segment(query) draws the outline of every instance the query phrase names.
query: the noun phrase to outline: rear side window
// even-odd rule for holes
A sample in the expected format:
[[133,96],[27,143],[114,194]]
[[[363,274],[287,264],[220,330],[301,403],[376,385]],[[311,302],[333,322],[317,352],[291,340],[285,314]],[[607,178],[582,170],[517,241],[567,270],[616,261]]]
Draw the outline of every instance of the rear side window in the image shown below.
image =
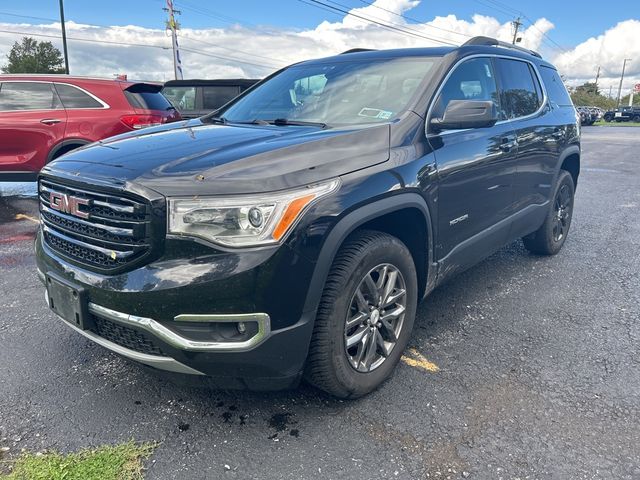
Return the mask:
[[215,110],[227,103],[239,94],[239,88],[236,86],[205,86],[203,89],[203,108],[206,110]]
[[134,108],[148,110],[168,110],[174,108],[167,98],[161,93],[161,87],[153,85],[140,84],[136,84],[125,89],[124,93],[130,105]]
[[547,93],[551,102],[556,104],[559,106],[573,106],[571,99],[558,72],[554,69],[549,67],[541,66],[539,70],[546,88]]
[[85,92],[71,85],[62,84],[56,83],[55,87],[60,98],[63,104],[66,109],[100,108],[104,106],[98,101]]
[[502,113],[504,118],[513,119],[533,114],[541,107],[542,98],[540,87],[532,74],[532,70],[527,62],[501,58],[497,58],[497,66],[500,76]]
[[62,108],[59,98],[53,89],[51,83],[23,82],[4,82],[0,87],[0,110],[4,111],[21,110],[49,110]]
[[453,100],[467,100],[492,101],[498,109],[498,98],[495,77],[493,70],[492,63],[489,58],[474,58],[465,61],[456,67],[444,85],[436,103],[433,115],[437,118],[442,118],[449,102]]
[[192,86],[168,86],[170,87],[163,87],[162,94],[171,101],[172,104],[178,108],[178,110],[185,111],[196,110],[196,87]]

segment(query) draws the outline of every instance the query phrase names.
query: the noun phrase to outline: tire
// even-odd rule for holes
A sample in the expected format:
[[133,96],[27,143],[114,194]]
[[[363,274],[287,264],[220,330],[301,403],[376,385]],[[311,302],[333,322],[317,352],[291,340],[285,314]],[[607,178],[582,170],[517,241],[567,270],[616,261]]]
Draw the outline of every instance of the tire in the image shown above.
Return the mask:
[[632,119],[632,121],[637,123],[640,122],[640,115],[634,115]]
[[[417,277],[412,255],[404,244],[398,239],[385,233],[373,231],[359,231],[352,235],[340,249],[332,265],[319,306],[304,375],[310,384],[336,397],[353,399],[373,391],[389,377],[397,364],[409,340],[414,321],[417,304]],[[381,278],[393,279],[394,288],[388,298],[400,295],[395,302],[379,310],[371,305],[381,306],[380,301],[373,298],[371,284],[366,282],[367,275],[373,282],[379,282]],[[397,311],[404,302],[404,313],[393,318],[389,316],[384,326],[384,316]],[[351,347],[347,347],[347,338],[354,340],[361,334],[365,336]],[[353,325],[347,327],[347,320],[355,318]],[[386,286],[382,281],[377,296]],[[365,349],[376,342],[374,349]],[[358,313],[367,310],[365,317]],[[402,285],[405,292],[402,297]],[[384,348],[386,356],[382,354]]]
[[524,246],[532,253],[540,255],[555,255],[560,251],[567,237],[571,223],[573,211],[575,188],[572,176],[566,170],[561,170],[559,176],[548,213],[542,226],[535,232],[523,238]]
[[612,121],[614,117],[610,115],[606,115],[603,117],[604,121],[609,122],[611,122]]

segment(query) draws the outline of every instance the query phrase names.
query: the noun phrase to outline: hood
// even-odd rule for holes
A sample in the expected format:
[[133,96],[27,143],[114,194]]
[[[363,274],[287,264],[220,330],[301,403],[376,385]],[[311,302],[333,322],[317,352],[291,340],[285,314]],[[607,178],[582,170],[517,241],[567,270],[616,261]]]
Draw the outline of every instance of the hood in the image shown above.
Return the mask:
[[389,157],[390,125],[386,124],[330,129],[302,126],[246,125],[221,125],[203,124],[199,119],[117,136],[72,152],[51,163],[42,171],[47,174],[70,176],[90,183],[92,178],[101,183],[112,182],[124,189],[129,184],[137,184],[167,195],[206,195],[268,192],[300,186],[332,178],[387,161]]

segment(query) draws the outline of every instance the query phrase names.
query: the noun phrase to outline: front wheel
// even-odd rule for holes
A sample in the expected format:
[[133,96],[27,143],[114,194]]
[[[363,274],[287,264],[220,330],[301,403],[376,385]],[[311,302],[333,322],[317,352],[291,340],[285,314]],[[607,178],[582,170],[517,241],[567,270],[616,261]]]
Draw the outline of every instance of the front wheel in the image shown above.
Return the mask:
[[571,223],[573,210],[575,188],[573,179],[569,172],[561,170],[559,176],[551,205],[544,223],[537,231],[523,238],[524,245],[532,253],[543,255],[555,255],[560,251],[567,237]]
[[417,277],[412,255],[400,240],[388,234],[372,231],[361,231],[353,235],[340,249],[330,271],[319,307],[304,376],[309,383],[337,397],[344,398],[356,398],[372,391],[387,379],[397,364],[408,342],[414,321],[417,303]]

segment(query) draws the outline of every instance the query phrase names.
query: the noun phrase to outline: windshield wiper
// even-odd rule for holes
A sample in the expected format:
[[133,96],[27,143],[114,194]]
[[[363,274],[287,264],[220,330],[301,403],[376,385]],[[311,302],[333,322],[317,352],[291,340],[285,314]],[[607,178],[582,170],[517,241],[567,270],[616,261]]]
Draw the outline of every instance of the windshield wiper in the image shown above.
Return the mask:
[[201,118],[201,121],[205,121],[207,122],[221,124],[225,125],[228,124],[228,120],[226,118],[222,117],[210,116],[205,117]]
[[255,120],[247,121],[230,121],[230,123],[240,124],[255,125],[267,125],[271,124],[267,121],[259,119],[253,119]]
[[284,118],[279,118],[272,120],[266,120],[267,123],[273,124],[277,126],[314,126],[322,128],[326,128],[327,124],[320,122],[313,122],[305,121],[291,120]]

